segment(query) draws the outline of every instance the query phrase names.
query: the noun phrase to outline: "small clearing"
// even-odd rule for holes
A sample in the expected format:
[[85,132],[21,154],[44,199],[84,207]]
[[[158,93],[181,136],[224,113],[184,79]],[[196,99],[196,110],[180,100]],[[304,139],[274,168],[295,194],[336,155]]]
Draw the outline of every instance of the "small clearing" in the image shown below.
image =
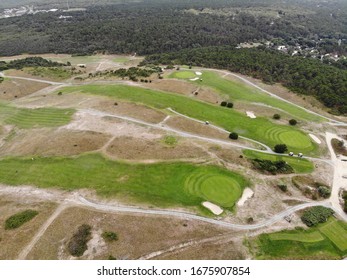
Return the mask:
[[218,215],[222,214],[223,213],[223,209],[216,205],[210,202],[203,202],[202,205],[206,208],[210,210],[213,214]]
[[247,111],[246,113],[249,118],[254,119],[256,118],[255,114],[252,112],[251,111]]
[[249,199],[253,197],[254,193],[250,188],[246,188],[243,192],[243,194],[239,201],[237,202],[237,206],[241,207],[242,206],[243,206],[245,202]]
[[321,140],[316,136],[312,134],[309,134],[309,135],[316,143],[321,144]]

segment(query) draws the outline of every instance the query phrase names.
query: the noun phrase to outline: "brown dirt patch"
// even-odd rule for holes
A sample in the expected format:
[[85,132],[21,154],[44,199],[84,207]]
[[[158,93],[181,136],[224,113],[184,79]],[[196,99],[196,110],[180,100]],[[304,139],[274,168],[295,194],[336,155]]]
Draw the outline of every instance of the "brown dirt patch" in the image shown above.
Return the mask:
[[[99,234],[105,231],[112,231],[118,234],[119,240],[114,242],[108,242],[105,244],[101,242],[94,243],[95,248],[91,251],[95,253],[82,256],[81,259],[106,259],[111,255],[119,259],[136,259],[153,252],[166,249],[171,246],[194,239],[205,238],[228,232],[217,227],[194,221],[189,221],[172,218],[167,218],[152,216],[102,213],[80,208],[71,208],[64,211],[53,223],[42,237],[29,255],[27,259],[67,259],[72,257],[67,253],[66,245],[72,235],[80,224],[90,224],[93,229],[93,233]],[[97,244],[103,247],[100,249]]]
[[131,160],[152,160],[161,159],[166,160],[187,159],[191,159],[200,158],[206,156],[206,153],[201,149],[195,146],[193,146],[187,141],[180,138],[175,146],[167,146],[161,142],[163,140],[153,140],[143,139],[131,137],[119,137],[112,141],[112,142],[107,149],[107,153],[112,156],[122,159]]
[[47,87],[49,85],[47,84],[30,81],[15,79],[6,79],[4,82],[0,83],[0,99],[3,100],[9,100],[9,101],[29,95],[42,89]]
[[[37,202],[29,201],[26,199],[22,199],[14,198],[9,196],[1,195],[0,198],[0,214],[0,259],[5,260],[16,259],[21,251],[30,241],[48,217],[52,214],[56,207],[56,204],[49,202]],[[4,230],[4,221],[11,216],[17,213],[29,209],[35,210],[40,213],[35,218],[16,229],[10,230]]]
[[5,144],[0,150],[0,155],[23,156],[29,155],[50,156],[64,156],[77,155],[86,152],[98,150],[110,139],[110,136],[105,134],[89,131],[71,131],[62,129],[60,130],[53,131],[49,129],[34,129],[36,130],[24,131],[19,131],[15,137],[13,138],[11,142]]
[[150,108],[146,106],[127,102],[120,101],[106,100],[102,100],[96,105],[91,107],[111,114],[116,114],[123,115],[142,120],[147,122],[154,123],[159,123],[164,120],[166,116],[163,112]]
[[[172,79],[165,79],[163,80],[156,80],[150,84],[146,85],[146,87],[153,89],[177,93],[196,98],[200,100],[215,104],[223,101],[222,97],[211,89],[206,87],[199,87],[188,82]],[[197,95],[194,93],[198,93]]]
[[180,116],[173,116],[168,120],[166,121],[166,125],[179,130],[184,131],[203,136],[213,138],[227,140],[228,138],[228,133],[226,133],[222,132],[202,123],[200,123],[196,121],[190,120]]

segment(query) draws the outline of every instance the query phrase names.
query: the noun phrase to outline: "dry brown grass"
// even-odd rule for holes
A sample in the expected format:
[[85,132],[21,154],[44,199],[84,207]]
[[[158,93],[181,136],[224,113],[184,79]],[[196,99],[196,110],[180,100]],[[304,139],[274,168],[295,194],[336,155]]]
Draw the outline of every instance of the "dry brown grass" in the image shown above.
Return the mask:
[[0,99],[2,100],[6,100],[11,101],[15,99],[24,97],[40,90],[47,87],[49,85],[48,84],[30,81],[15,79],[6,79],[4,82],[0,83]]
[[173,146],[165,145],[161,139],[157,140],[153,140],[140,138],[128,137],[118,137],[111,142],[107,149],[107,154],[120,159],[133,160],[166,160],[189,159],[194,159],[204,157],[208,155],[201,149],[197,147],[190,144],[188,140],[179,139],[177,144]]
[[18,131],[15,137],[11,141],[6,143],[4,146],[0,148],[0,155],[4,156],[8,155],[13,156],[25,156],[29,155],[48,156],[66,156],[77,155],[86,152],[98,150],[110,139],[110,136],[105,134],[89,131],[79,131],[44,129],[35,129],[33,130],[26,130]]
[[[80,259],[107,259],[110,254],[118,259],[136,259],[153,252],[164,250],[169,247],[186,241],[211,237],[229,232],[217,227],[194,221],[189,221],[171,218],[167,218],[152,216],[134,215],[103,213],[80,208],[70,208],[63,212],[48,229],[37,245],[29,255],[27,259],[47,259],[70,258],[66,248],[66,244],[78,226],[84,223],[92,226],[93,229],[94,249],[89,242],[88,252]],[[114,242],[106,243],[98,237],[106,230],[116,232],[120,240]]]
[[[17,258],[20,252],[31,240],[37,231],[56,208],[56,204],[49,202],[43,202],[31,201],[24,198],[20,199],[2,195],[0,198],[0,239],[0,259],[7,260]],[[4,230],[4,223],[7,218],[17,213],[28,209],[32,209],[38,211],[39,213],[35,218],[16,229],[12,230]]]

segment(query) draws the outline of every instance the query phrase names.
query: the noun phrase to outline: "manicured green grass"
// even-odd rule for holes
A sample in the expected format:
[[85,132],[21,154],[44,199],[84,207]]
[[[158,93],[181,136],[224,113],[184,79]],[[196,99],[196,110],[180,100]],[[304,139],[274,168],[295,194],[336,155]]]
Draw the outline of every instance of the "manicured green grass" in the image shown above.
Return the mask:
[[[215,166],[198,166],[186,163],[135,164],[129,164],[106,159],[98,154],[87,154],[76,157],[66,158],[55,157],[35,158],[9,158],[0,160],[0,182],[10,185],[34,185],[40,187],[60,187],[67,190],[86,188],[95,189],[98,194],[105,196],[116,196],[120,199],[130,199],[158,206],[199,206],[206,199],[199,193],[190,192],[186,187],[186,180],[193,174],[206,174],[207,178],[223,178],[223,182],[231,183],[240,186],[241,190],[249,183],[240,175]],[[210,184],[214,182],[208,182],[206,191],[209,192]],[[235,198],[242,193],[238,190],[238,194],[232,194]],[[227,208],[232,204],[228,203]]]
[[182,95],[129,86],[121,85],[86,85],[82,86],[68,87],[62,90],[65,93],[70,93],[77,92],[107,96],[117,99],[121,99],[141,103],[159,109],[165,109],[170,107],[181,113],[194,118],[202,120],[208,120],[212,123],[231,131],[237,132],[238,134],[264,143],[271,147],[275,146],[276,144],[283,143],[287,144],[288,148],[294,152],[299,152],[316,154],[317,150],[317,145],[312,141],[310,137],[298,129],[287,125],[282,125],[276,124],[265,118],[261,118],[251,119],[244,115],[234,110],[198,101]]
[[330,218],[328,222],[307,230],[293,230],[267,234],[262,234],[255,239],[251,240],[250,241],[251,248],[255,249],[255,254],[258,259],[339,259],[347,255],[346,239],[347,229],[347,224],[337,220],[334,218]]
[[[220,93],[229,96],[232,101],[238,100],[243,101],[255,103],[260,103],[264,104],[283,110],[294,117],[302,120],[320,122],[324,121],[324,118],[318,116],[310,113],[302,109],[273,97],[272,97],[261,91],[253,87],[247,85],[241,82],[232,81],[227,79],[222,78],[219,74],[211,71],[202,71],[203,75],[199,77],[204,81],[196,81],[193,83],[197,83],[200,85],[204,85],[212,88],[216,90]],[[187,72],[190,72],[194,76],[195,71],[178,71],[171,74],[170,77],[173,78],[181,78],[185,79],[184,77],[180,77],[180,72],[184,73],[185,76],[189,76]]]
[[196,72],[190,71],[177,71],[172,74],[172,77],[180,79],[189,79],[197,77],[198,76],[194,73]]
[[38,212],[34,210],[28,210],[21,212],[14,215],[5,220],[5,229],[7,230],[19,228],[21,226],[25,223],[30,221],[31,220],[37,215],[38,215]]
[[118,63],[124,63],[130,61],[129,57],[115,57],[117,58],[113,58],[112,61]]
[[247,158],[267,160],[276,161],[284,160],[285,161],[293,168],[295,172],[300,173],[309,173],[313,172],[314,168],[314,166],[312,162],[306,159],[304,159],[296,157],[283,156],[279,155],[262,153],[263,152],[258,152],[250,150],[244,150],[243,152],[244,154]]
[[347,251],[347,231],[341,224],[341,222],[331,219],[330,221],[323,226],[320,227],[320,231],[328,238],[342,251]]
[[316,231],[312,231],[314,232],[282,232],[269,234],[269,238],[274,241],[279,240],[287,240],[303,242],[316,242],[323,241],[324,239],[320,232]]
[[201,172],[195,172],[188,177],[185,182],[185,187],[188,192],[201,198],[207,201],[211,202],[220,206],[229,208],[234,206],[235,202],[240,198],[242,194],[243,188],[240,184],[240,178],[235,178],[227,176],[220,174],[215,174],[211,173],[209,174]]
[[31,109],[14,107],[0,102],[0,122],[4,122],[6,124],[10,124],[15,125],[20,128],[46,127],[50,127],[61,126],[67,124],[71,121],[72,116],[76,110],[70,109],[46,108]]

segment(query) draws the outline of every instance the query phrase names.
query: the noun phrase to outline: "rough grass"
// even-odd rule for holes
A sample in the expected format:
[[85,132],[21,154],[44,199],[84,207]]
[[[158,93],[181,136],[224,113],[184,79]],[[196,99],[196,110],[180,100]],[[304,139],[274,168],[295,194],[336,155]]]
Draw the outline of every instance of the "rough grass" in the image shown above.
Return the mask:
[[251,119],[237,111],[209,104],[199,101],[177,94],[161,92],[143,88],[120,85],[85,85],[85,86],[66,87],[63,92],[67,93],[78,92],[107,96],[119,99],[142,103],[148,106],[160,109],[165,109],[169,107],[185,115],[202,120],[207,120],[230,131],[236,132],[240,135],[256,140],[260,141],[272,147],[279,143],[285,143],[291,151],[316,154],[317,150],[317,146],[310,138],[310,137],[298,129],[290,126],[276,124],[265,118],[261,118]]
[[258,259],[339,259],[343,257],[347,254],[347,240],[346,236],[347,232],[347,224],[337,220],[334,218],[330,218],[328,222],[307,230],[303,230],[301,229],[281,232],[266,234],[262,234],[255,239],[250,241],[251,248],[255,249],[255,254]]
[[18,213],[6,219],[5,224],[5,229],[7,230],[19,228],[21,226],[25,223],[30,221],[31,220],[37,215],[38,215],[38,212],[34,210],[25,210],[25,211]]
[[26,68],[25,71],[34,76],[45,77],[57,80],[64,80],[72,77],[72,72],[65,69],[61,67],[35,67],[33,68]]
[[250,150],[244,150],[243,152],[246,157],[252,159],[258,159],[276,161],[282,160],[286,162],[293,168],[296,173],[309,173],[313,172],[314,168],[314,166],[312,162],[306,159],[301,159],[303,158],[285,156],[270,154],[263,153]]
[[[318,116],[310,113],[302,109],[273,97],[253,87],[248,86],[241,82],[237,82],[222,78],[219,74],[211,71],[203,71],[203,75],[199,77],[204,81],[196,81],[193,83],[198,83],[199,85],[203,85],[208,86],[216,90],[221,94],[229,96],[232,101],[237,100],[255,103],[260,103],[280,109],[285,111],[292,116],[302,120],[320,122],[324,121],[324,118]],[[169,77],[176,78],[180,78],[180,72],[175,72]],[[195,71],[190,71],[193,76]],[[184,71],[181,73],[185,73],[189,71]]]
[[10,124],[15,125],[20,128],[24,128],[43,127],[50,127],[61,126],[67,124],[71,121],[72,116],[76,110],[70,109],[46,108],[31,109],[23,108],[19,108],[3,104],[5,103],[0,103],[0,121],[6,124]]
[[71,190],[85,188],[95,189],[98,194],[105,196],[116,196],[120,199],[131,200],[148,203],[157,206],[199,206],[205,199],[198,194],[189,192],[185,187],[185,183],[191,174],[205,174],[211,177],[222,177],[225,181],[229,181],[243,188],[249,183],[240,175],[215,166],[198,166],[186,163],[135,164],[129,164],[108,160],[98,154],[88,154],[80,156],[68,158],[54,157],[36,158],[33,160],[30,158],[9,158],[0,160],[0,182],[10,185],[20,185],[25,184],[34,185],[40,187],[60,187],[67,190]]

